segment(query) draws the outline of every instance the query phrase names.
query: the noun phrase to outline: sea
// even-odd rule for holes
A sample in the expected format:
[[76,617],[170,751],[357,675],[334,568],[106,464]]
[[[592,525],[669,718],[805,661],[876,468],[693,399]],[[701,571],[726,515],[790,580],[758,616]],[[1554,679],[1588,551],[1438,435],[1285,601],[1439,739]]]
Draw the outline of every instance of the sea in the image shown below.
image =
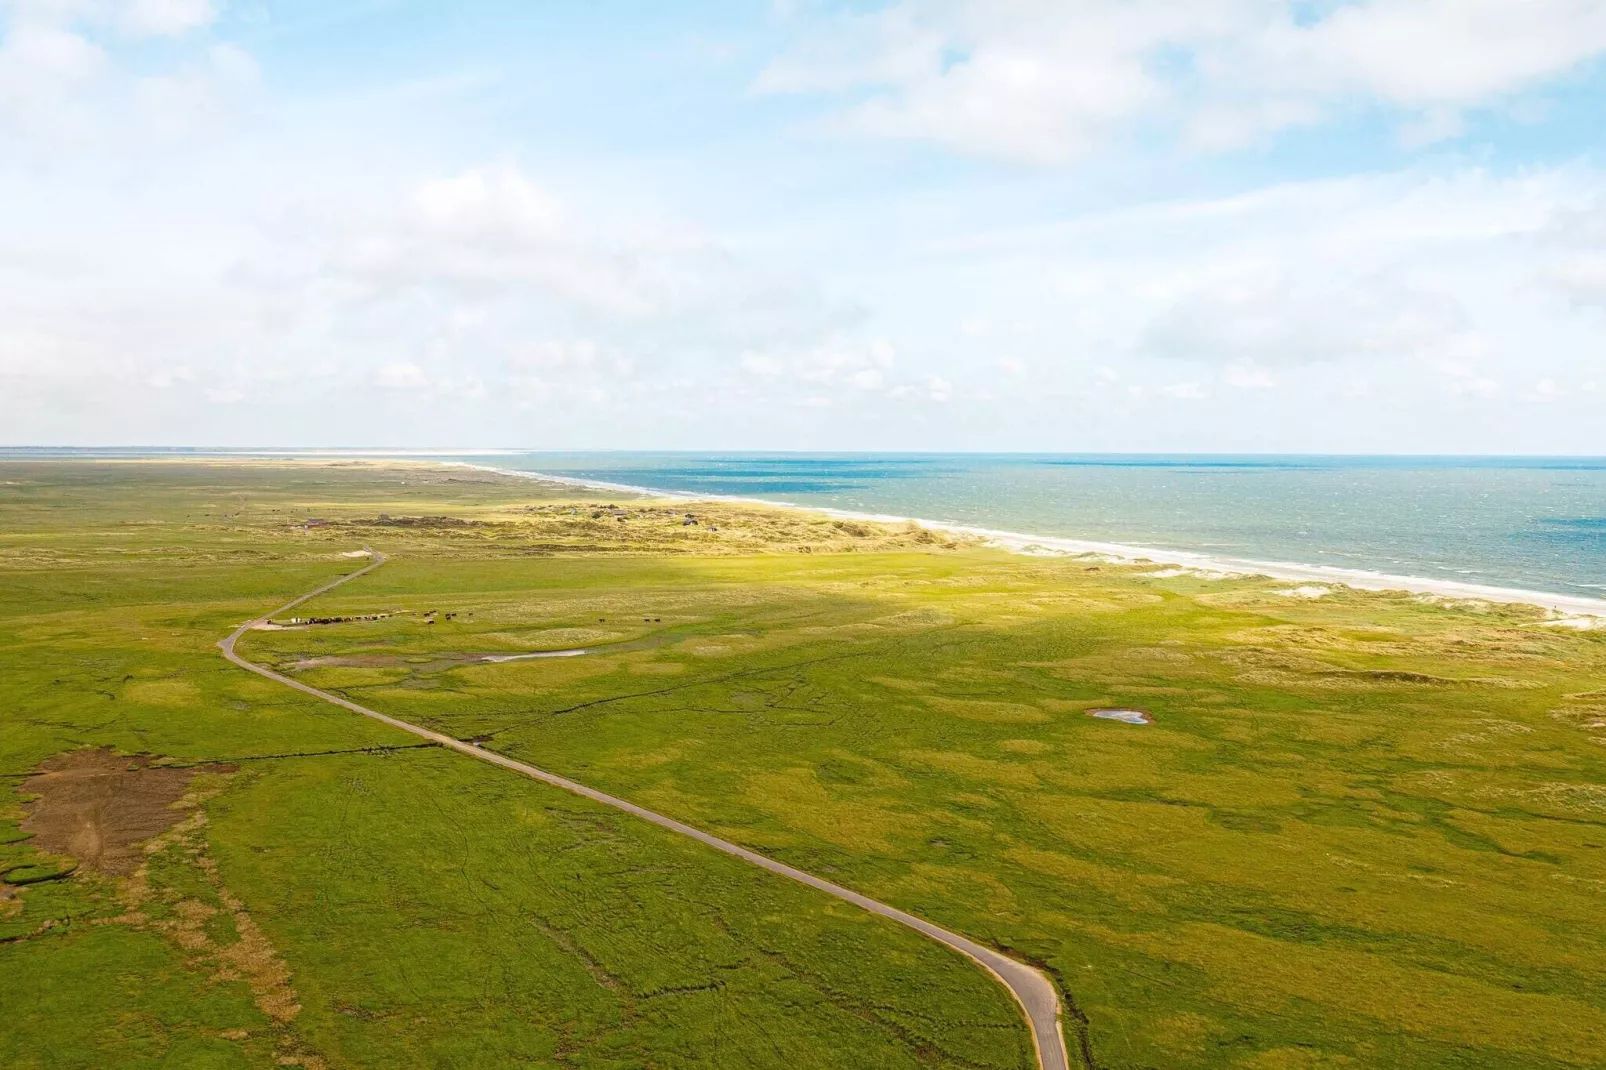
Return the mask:
[[869,514],[907,517],[1050,538],[1077,539],[1200,554],[1207,557],[1330,567],[1600,600],[1606,597],[1606,457],[832,453],[707,452],[580,452],[317,450],[13,448],[0,448],[0,458],[181,456],[398,456],[446,460],[627,488],[700,496],[735,497]]
[[1606,458],[1377,456],[850,454],[620,452],[544,452],[452,458],[489,467],[682,494],[739,497],[873,514],[901,516],[1043,536],[1093,540],[1235,558],[1332,566],[1449,581],[1598,598],[1606,596]]

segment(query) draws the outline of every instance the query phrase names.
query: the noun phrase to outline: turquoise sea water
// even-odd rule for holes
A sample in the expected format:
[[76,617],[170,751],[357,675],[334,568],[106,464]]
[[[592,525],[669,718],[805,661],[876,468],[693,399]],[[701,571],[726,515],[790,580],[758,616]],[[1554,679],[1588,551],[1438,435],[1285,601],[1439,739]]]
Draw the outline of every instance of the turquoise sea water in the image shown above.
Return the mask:
[[1084,538],[1256,559],[1319,564],[1595,597],[1606,596],[1606,458],[1436,458],[1408,457],[834,454],[534,453],[510,456],[461,458],[472,463],[696,494],[738,495],[791,503],[916,517],[1047,536]]

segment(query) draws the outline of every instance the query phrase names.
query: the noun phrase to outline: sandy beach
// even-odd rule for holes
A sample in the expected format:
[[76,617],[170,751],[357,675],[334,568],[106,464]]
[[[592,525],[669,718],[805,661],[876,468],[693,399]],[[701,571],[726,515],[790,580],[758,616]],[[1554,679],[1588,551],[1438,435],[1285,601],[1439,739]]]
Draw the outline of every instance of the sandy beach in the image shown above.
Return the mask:
[[1589,628],[1606,622],[1606,599],[1492,586],[1443,579],[1397,575],[1370,570],[1209,555],[1195,552],[991,529],[906,516],[858,512],[743,496],[697,494],[458,462],[444,463],[510,476],[597,490],[604,490],[666,498],[756,504],[804,511],[844,519],[884,523],[915,523],[934,530],[983,539],[988,544],[1014,552],[1093,556],[1115,562],[1166,565],[1208,575],[1262,576],[1299,583],[1338,586],[1374,591],[1398,591],[1439,598],[1537,606],[1558,615],[1555,624]]

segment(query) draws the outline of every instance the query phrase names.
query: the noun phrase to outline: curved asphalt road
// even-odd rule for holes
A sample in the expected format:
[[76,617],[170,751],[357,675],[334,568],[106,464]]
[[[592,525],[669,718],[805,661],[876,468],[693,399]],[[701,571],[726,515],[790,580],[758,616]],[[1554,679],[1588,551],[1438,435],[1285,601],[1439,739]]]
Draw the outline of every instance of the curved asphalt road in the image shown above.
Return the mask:
[[971,958],[1007,987],[1024,1012],[1031,1027],[1039,1065],[1044,1070],[1071,1070],[1059,1020],[1060,1006],[1055,986],[1038,970],[920,918],[657,813],[579,783],[471,744],[375,711],[283,675],[244,659],[235,652],[235,643],[254,626],[375,569],[388,559],[377,551],[371,564],[302,596],[267,615],[246,622],[217,644],[229,662],[266,678],[477,759],[494,764],[617,809],[693,839],[769,871],[811,887],[908,926]]

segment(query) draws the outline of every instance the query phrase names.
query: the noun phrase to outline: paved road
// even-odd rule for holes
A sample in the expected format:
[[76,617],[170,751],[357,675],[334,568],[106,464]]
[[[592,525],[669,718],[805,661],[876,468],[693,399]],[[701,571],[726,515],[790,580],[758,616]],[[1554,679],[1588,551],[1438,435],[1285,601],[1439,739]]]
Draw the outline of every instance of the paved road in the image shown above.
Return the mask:
[[375,553],[373,563],[292,601],[268,615],[246,622],[217,644],[231,663],[271,680],[469,756],[502,767],[628,813],[777,874],[819,890],[914,929],[974,960],[1007,987],[1023,1010],[1032,1030],[1039,1066],[1044,1070],[1071,1070],[1060,1024],[1060,1003],[1054,985],[1040,971],[925,920],[665,816],[571,780],[446,735],[383,714],[245,660],[235,652],[235,644],[250,628],[275,616],[281,616],[302,603],[376,569],[386,562],[386,555]]

